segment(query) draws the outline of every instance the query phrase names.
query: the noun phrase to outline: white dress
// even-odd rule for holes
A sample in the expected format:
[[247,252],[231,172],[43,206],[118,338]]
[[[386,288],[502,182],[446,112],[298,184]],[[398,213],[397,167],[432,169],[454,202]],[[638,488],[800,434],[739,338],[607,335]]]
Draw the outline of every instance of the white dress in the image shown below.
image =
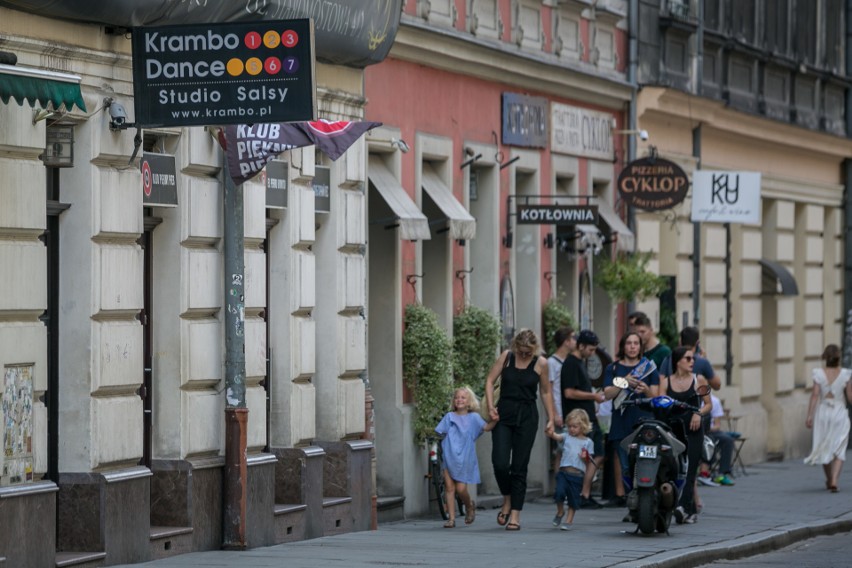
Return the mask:
[[816,368],[813,372],[813,380],[820,390],[820,396],[815,412],[813,424],[813,442],[811,454],[804,460],[807,465],[822,465],[829,464],[835,457],[845,461],[846,451],[850,428],[850,422],[844,390],[852,374],[849,369],[842,369],[833,383],[829,384],[823,368]]

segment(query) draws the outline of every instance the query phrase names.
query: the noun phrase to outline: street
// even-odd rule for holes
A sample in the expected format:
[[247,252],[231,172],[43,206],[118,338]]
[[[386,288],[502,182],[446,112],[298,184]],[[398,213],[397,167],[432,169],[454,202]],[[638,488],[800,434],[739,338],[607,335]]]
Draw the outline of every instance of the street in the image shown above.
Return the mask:
[[207,551],[141,564],[157,568],[286,566],[291,567],[313,567],[319,565],[340,565],[349,568],[383,566],[406,566],[533,567],[672,567],[697,566],[722,559],[751,556],[797,543],[818,535],[852,530],[852,504],[847,493],[852,491],[852,474],[845,470],[841,478],[840,494],[825,491],[821,468],[805,466],[800,460],[750,465],[747,476],[739,476],[734,487],[700,487],[704,510],[696,525],[671,525],[671,535],[639,536],[631,533],[636,526],[621,522],[624,509],[581,510],[577,513],[572,531],[560,532],[550,525],[555,507],[545,498],[527,504],[522,514],[522,531],[509,534],[495,523],[496,509],[479,510],[475,524],[466,527],[462,522],[454,529],[443,529],[439,518],[411,520],[381,525],[378,531],[349,534],[239,552]]
[[777,551],[743,559],[728,561],[718,561],[705,566],[734,566],[742,568],[766,568],[788,566],[794,566],[802,568],[844,568],[850,565],[850,557],[852,533],[846,532],[830,536],[822,536],[794,544]]

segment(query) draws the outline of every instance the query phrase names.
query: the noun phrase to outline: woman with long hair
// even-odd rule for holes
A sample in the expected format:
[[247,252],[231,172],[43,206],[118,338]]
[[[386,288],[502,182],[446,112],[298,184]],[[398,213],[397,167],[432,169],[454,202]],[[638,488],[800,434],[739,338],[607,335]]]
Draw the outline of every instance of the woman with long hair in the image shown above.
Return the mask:
[[822,356],[826,365],[812,370],[813,384],[805,427],[813,429],[812,453],[804,460],[809,465],[822,465],[826,480],[826,488],[832,492],[838,492],[838,481],[845,458],[850,428],[850,421],[847,409],[847,401],[852,399],[852,371],[840,367],[841,352],[837,345],[831,344],[826,347]]
[[[695,499],[696,474],[700,463],[704,435],[702,421],[704,417],[709,416],[712,410],[712,403],[709,393],[709,386],[705,378],[694,373],[694,352],[691,347],[679,346],[674,349],[671,356],[673,372],[670,376],[661,378],[660,391],[670,397],[700,409],[696,411],[673,411],[669,421],[675,436],[686,445],[688,462],[686,479],[678,506],[674,511],[676,522],[691,524],[697,521],[697,509]],[[699,394],[700,387],[704,387],[704,395]]]
[[[621,393],[625,396],[656,397],[659,383],[659,375],[655,364],[649,359],[644,357],[642,340],[636,332],[628,332],[621,339],[615,361],[606,368],[604,378],[604,393],[607,400],[613,399]],[[631,432],[642,417],[646,416],[651,417],[652,413],[635,406],[618,410],[613,409],[609,434],[607,440],[615,446],[617,459],[619,460],[622,477],[628,475],[628,454],[619,443]],[[625,504],[624,490],[621,478],[617,474],[615,488],[616,498],[614,504],[620,506]],[[629,387],[623,391],[613,385],[613,377],[623,377],[627,379]]]
[[[554,406],[551,394],[547,361],[540,353],[541,349],[536,334],[528,329],[521,329],[512,340],[509,350],[504,351],[496,360],[486,380],[485,398],[491,421],[498,421],[492,432],[492,463],[496,480],[503,497],[503,503],[497,518],[498,524],[510,531],[520,530],[520,512],[523,508],[526,491],[527,469],[538,426],[539,417],[536,400],[539,389],[547,414],[545,432],[549,435],[553,432],[554,416]],[[499,402],[494,403],[494,384],[497,377],[501,377]]]

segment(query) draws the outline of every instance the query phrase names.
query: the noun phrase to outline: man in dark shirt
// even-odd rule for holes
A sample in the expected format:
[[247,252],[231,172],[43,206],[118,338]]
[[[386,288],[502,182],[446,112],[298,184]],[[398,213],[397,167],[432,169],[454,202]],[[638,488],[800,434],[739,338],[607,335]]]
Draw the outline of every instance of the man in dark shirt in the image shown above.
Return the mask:
[[591,495],[591,487],[595,471],[602,465],[604,457],[603,436],[597,420],[596,407],[595,402],[603,403],[605,399],[603,392],[594,392],[586,368],[586,361],[595,351],[599,343],[598,337],[590,330],[582,330],[577,337],[575,347],[568,355],[564,361],[561,372],[562,409],[564,417],[574,409],[581,409],[587,412],[593,429],[588,435],[594,445],[594,453],[593,462],[595,467],[587,467],[581,493],[581,508],[600,508],[601,506]]
[[658,369],[659,369],[664,361],[671,356],[671,349],[666,345],[661,343],[658,338],[649,317],[640,311],[630,315],[633,323],[632,329],[640,336],[644,349],[644,356],[653,361]]

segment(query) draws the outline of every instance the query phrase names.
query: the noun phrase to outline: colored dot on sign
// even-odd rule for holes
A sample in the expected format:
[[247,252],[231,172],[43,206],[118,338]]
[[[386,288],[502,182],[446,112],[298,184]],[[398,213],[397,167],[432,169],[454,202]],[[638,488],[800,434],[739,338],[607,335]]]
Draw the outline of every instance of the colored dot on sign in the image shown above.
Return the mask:
[[299,39],[298,35],[295,31],[291,30],[287,30],[281,34],[281,37],[283,45],[288,48],[293,47],[298,43]]
[[258,75],[263,69],[263,64],[259,58],[254,57],[247,59],[245,66],[246,72],[251,75]]
[[279,73],[281,70],[281,60],[277,57],[268,57],[264,63],[264,68],[267,73],[273,75]]
[[274,31],[267,31],[263,37],[263,41],[264,45],[268,48],[276,48],[281,43],[281,39],[278,33]]
[[256,32],[248,32],[244,39],[245,44],[248,48],[253,49],[259,48],[261,44],[261,40],[260,35]]
[[292,74],[298,71],[299,67],[299,61],[296,57],[290,56],[283,59],[283,68],[285,73]]
[[238,76],[242,74],[244,70],[244,66],[242,61],[237,58],[233,58],[228,61],[226,68],[228,73],[232,76]]

